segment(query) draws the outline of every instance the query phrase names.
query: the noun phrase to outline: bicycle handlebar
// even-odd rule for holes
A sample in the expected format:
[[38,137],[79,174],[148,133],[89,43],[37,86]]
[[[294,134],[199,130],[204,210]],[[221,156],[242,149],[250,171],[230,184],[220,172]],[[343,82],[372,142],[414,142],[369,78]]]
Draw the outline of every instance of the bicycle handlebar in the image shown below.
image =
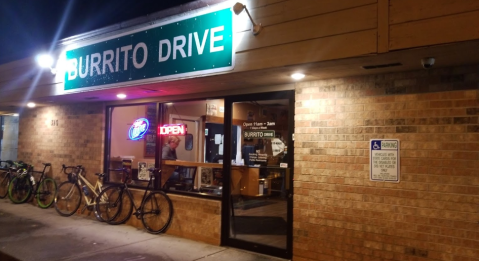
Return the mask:
[[[81,166],[83,165],[71,166],[67,166],[64,164],[62,164],[62,169],[63,173],[67,175],[72,173],[75,170],[82,170],[83,172],[84,168]],[[69,172],[66,171],[68,170],[71,169],[71,171]]]

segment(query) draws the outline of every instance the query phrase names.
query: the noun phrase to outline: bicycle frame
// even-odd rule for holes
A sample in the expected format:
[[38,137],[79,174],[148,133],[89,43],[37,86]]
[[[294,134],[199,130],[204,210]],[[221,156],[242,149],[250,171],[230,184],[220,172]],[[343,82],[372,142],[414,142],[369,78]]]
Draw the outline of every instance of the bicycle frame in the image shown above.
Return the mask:
[[34,185],[32,184],[33,189],[32,191],[32,195],[36,195],[39,194],[38,190],[39,186],[44,179],[45,177],[45,171],[47,167],[51,166],[51,164],[49,163],[42,163],[44,164],[44,168],[42,172],[33,170],[33,166],[31,169],[27,174],[25,178],[28,178],[33,177],[34,180],[33,172],[34,173],[41,173],[41,175],[38,181],[34,181],[37,183]]
[[[137,207],[133,196],[130,191],[126,182],[123,183],[124,189],[124,191],[126,191],[128,196],[130,199],[132,203],[134,210],[133,214],[139,219],[142,211],[141,205],[142,206],[144,201],[145,201],[147,195],[150,190],[150,185],[152,185],[155,178],[154,172],[150,172],[150,178],[147,186],[145,190],[140,204],[139,207]],[[123,171],[126,171],[124,168]],[[128,173],[127,172],[127,176],[128,178]],[[126,181],[127,179],[127,178],[125,179]]]
[[[87,206],[91,206],[95,205],[95,198],[97,198],[101,192],[102,190],[103,185],[100,181],[100,177],[96,182],[94,187],[81,173],[84,169],[80,169],[80,171],[78,174],[79,180],[78,178],[77,183],[80,187],[82,193],[85,200],[85,205]],[[89,188],[91,192],[95,194],[95,197],[88,197],[84,192],[82,188],[83,185],[85,185]]]

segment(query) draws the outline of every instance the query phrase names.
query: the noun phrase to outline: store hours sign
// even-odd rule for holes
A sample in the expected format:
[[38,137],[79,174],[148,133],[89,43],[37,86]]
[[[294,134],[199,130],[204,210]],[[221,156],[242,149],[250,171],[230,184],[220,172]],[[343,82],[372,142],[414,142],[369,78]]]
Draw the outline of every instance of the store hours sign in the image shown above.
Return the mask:
[[379,181],[398,182],[400,181],[399,162],[399,140],[395,139],[371,139],[370,142],[370,179],[373,181]]
[[64,78],[65,82],[64,89],[66,91],[90,87],[151,79],[160,80],[172,79],[230,70],[234,68],[233,31],[233,16],[231,8],[213,12],[183,20],[150,26],[133,32],[113,37],[78,48],[66,51],[67,67]]

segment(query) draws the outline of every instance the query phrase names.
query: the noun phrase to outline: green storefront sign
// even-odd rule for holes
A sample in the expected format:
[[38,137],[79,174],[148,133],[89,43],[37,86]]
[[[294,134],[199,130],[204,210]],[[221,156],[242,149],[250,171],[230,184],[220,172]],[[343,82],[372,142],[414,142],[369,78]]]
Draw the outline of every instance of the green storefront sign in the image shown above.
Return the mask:
[[234,67],[232,17],[231,8],[222,10],[183,20],[157,26],[148,29],[117,37],[67,51],[66,56],[68,67],[65,77],[64,90],[71,90],[102,85],[114,84],[156,78],[164,80],[230,70]]

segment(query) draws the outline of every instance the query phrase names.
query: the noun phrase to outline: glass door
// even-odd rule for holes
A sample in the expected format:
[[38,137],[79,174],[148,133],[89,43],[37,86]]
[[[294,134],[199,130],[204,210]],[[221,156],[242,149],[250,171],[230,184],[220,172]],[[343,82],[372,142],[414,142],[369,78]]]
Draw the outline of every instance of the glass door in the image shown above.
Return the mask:
[[229,186],[223,188],[229,190],[226,196],[223,211],[223,224],[229,224],[223,227],[222,239],[228,245],[248,250],[286,258],[291,258],[292,222],[292,196],[293,142],[294,92],[287,91],[271,93],[238,96],[226,99],[225,121],[226,125],[225,144],[229,144],[231,149],[225,150],[225,159],[231,159],[224,163],[225,170],[229,170]]

